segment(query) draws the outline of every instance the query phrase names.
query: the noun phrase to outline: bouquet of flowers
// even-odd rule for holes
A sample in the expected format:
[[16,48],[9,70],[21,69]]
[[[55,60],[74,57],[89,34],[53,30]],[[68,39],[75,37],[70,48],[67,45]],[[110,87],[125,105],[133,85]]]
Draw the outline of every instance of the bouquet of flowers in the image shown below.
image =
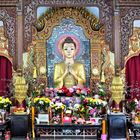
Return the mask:
[[71,97],[73,95],[73,91],[70,87],[68,90],[68,88],[64,86],[61,88],[57,89],[57,94],[60,96],[66,96]]
[[126,107],[129,112],[135,111],[138,107],[139,102],[138,101],[137,99],[132,99],[127,101],[127,106]]
[[79,96],[83,95],[86,96],[89,94],[90,94],[90,89],[88,88],[81,88],[76,86],[70,87],[72,88],[68,88],[64,86],[61,88],[57,89],[57,95],[61,96],[65,96],[70,97],[74,95]]
[[107,105],[107,102],[102,100],[98,98],[94,98],[92,102],[94,104],[92,104],[94,108],[101,109]]
[[90,88],[84,88],[74,87],[75,91],[75,94],[78,96],[85,95],[83,96],[88,96],[90,93]]
[[98,94],[100,97],[104,97],[106,94],[105,90],[104,85],[97,83],[98,93]]
[[51,107],[55,114],[61,113],[65,108],[66,107],[63,103],[59,102],[55,102],[57,103],[53,103],[52,102]]
[[95,98],[90,98],[92,97],[86,98],[82,101],[82,104],[85,106],[89,106],[93,108],[101,109],[101,108],[106,106],[107,104],[107,102],[98,98],[97,99],[95,95]]
[[90,106],[86,105],[86,106],[82,104],[75,104],[73,110],[74,116],[77,116],[79,118],[88,119],[89,117],[89,112],[91,108]]
[[9,99],[9,98],[0,97],[0,109],[6,109],[11,108],[9,107],[13,104],[12,103]]
[[49,98],[45,97],[35,97],[34,99],[34,103],[35,107],[39,109],[41,111],[45,111],[48,106],[49,108],[51,100]]

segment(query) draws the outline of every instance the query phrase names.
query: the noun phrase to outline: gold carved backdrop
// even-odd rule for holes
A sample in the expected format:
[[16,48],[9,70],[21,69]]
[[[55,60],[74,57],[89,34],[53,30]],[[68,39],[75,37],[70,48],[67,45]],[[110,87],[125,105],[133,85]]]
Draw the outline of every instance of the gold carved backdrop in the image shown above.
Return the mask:
[[[99,82],[101,78],[102,74],[106,75],[106,72],[112,76],[113,72],[112,67],[110,67],[110,59],[108,59],[109,55],[109,50],[106,43],[105,42],[104,28],[99,21],[95,16],[89,13],[83,8],[60,8],[54,9],[56,8],[52,9],[37,21],[32,28],[32,43],[29,45],[28,50],[28,67],[30,67],[30,71],[32,72],[32,66],[36,66],[38,75],[40,78],[42,82],[46,82],[47,84],[47,70],[45,73],[44,68],[46,71],[46,65],[47,59],[46,54],[47,50],[46,42],[50,37],[52,33],[53,28],[58,25],[59,25],[62,19],[67,18],[65,19],[71,18],[75,20],[76,24],[82,27],[86,36],[90,41],[90,44],[91,68],[90,87],[92,88],[94,83]],[[100,25],[99,26],[98,30],[95,29],[96,25]],[[110,79],[110,77],[106,77],[106,79]]]

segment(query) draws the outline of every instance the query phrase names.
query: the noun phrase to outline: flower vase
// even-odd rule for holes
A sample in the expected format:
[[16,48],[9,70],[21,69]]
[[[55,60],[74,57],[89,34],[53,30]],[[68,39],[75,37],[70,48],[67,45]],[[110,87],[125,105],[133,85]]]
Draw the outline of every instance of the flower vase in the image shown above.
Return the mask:
[[1,122],[4,123],[5,122],[6,114],[6,110],[2,109],[0,109]]
[[38,114],[43,113],[45,113],[44,109],[40,107],[37,107],[37,112]]

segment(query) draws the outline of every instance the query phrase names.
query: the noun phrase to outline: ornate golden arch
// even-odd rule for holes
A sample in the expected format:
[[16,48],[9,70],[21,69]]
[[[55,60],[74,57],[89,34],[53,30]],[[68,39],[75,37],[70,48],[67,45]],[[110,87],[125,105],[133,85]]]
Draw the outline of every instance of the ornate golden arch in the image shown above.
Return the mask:
[[[47,58],[46,57],[46,41],[51,35],[54,27],[59,25],[62,19],[64,18],[69,19],[67,18],[71,18],[75,20],[75,24],[82,27],[85,33],[86,37],[90,39],[90,44],[91,48],[90,53],[91,51],[91,70],[92,70],[96,70],[96,73],[93,72],[93,74],[91,74],[91,86],[93,85],[92,81],[97,81],[100,79],[101,63],[101,48],[102,50],[101,44],[104,39],[104,28],[102,27],[97,31],[93,30],[96,24],[99,24],[99,21],[95,16],[91,15],[84,10],[86,9],[70,8],[59,8],[50,12],[40,20],[36,22],[34,26],[32,28],[32,42],[31,46],[34,47],[34,54],[35,56],[34,63],[36,66],[39,71],[39,68],[41,67],[45,67],[46,69],[46,63],[45,63]],[[47,80],[46,77],[48,76],[44,75],[46,80]],[[39,72],[38,72],[38,74],[42,74]]]
[[0,27],[0,56],[3,56],[7,58],[11,63],[12,64],[13,64],[12,59],[9,54],[8,47],[8,39],[5,37],[4,32],[4,27]]
[[140,52],[140,35],[139,37],[140,33],[140,28],[136,27],[134,27],[133,30],[133,34],[129,39],[129,53],[125,58],[125,66],[127,62],[127,61],[133,57],[135,56],[139,56]]

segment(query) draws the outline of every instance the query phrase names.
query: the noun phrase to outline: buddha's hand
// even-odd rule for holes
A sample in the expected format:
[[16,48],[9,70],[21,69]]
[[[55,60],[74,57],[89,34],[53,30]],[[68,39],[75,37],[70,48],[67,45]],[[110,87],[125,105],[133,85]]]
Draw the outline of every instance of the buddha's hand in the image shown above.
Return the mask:
[[67,66],[64,73],[64,78],[69,72],[69,68]]
[[71,68],[73,67],[69,67],[69,73],[71,73],[74,77],[76,75],[75,71]]

